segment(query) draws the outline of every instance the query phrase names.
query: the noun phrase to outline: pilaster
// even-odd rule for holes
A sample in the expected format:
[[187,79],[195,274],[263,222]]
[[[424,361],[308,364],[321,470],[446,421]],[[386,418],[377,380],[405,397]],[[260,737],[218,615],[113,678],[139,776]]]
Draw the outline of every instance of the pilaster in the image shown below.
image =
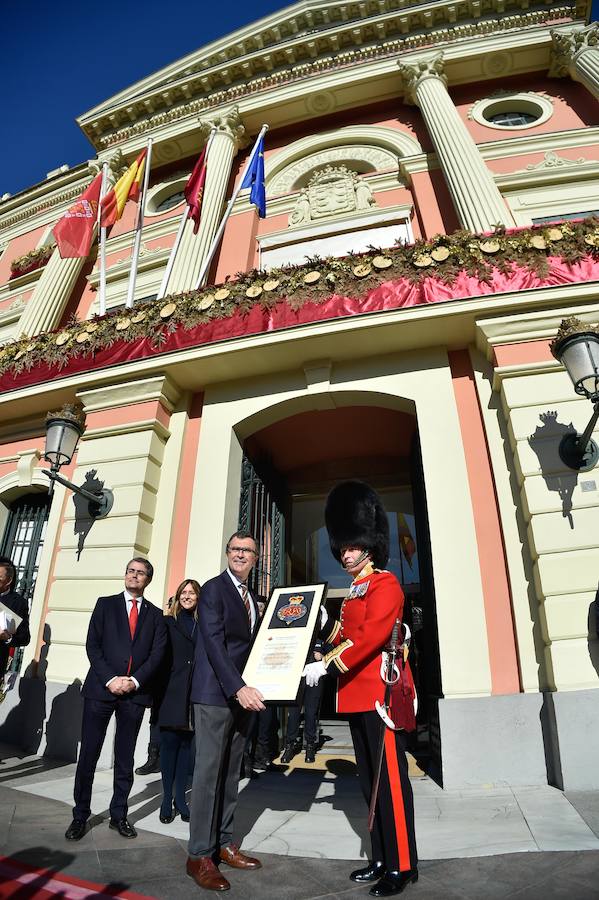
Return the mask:
[[[48,657],[47,679],[68,684],[75,677],[84,678],[88,666],[85,650],[85,641],[90,614],[98,596],[116,593],[122,590],[125,565],[133,555],[147,556],[151,548],[159,489],[168,490],[169,486],[163,483],[162,466],[169,437],[171,413],[179,399],[179,390],[165,375],[152,378],[85,391],[78,394],[87,416],[86,430],[82,438],[72,479],[75,484],[109,487],[114,493],[114,507],[104,520],[90,520],[86,505],[73,495],[67,502],[62,530],[58,541],[54,578],[50,591],[46,621],[51,627],[53,650]],[[156,593],[149,587],[147,597],[159,607],[164,602],[160,583]]]
[[474,232],[490,231],[498,224],[513,228],[514,221],[494,181],[493,177],[481,157],[475,142],[469,133],[448,93],[443,54],[439,54],[413,63],[400,63],[399,67],[404,83],[406,99],[419,106],[438,157],[461,225]]

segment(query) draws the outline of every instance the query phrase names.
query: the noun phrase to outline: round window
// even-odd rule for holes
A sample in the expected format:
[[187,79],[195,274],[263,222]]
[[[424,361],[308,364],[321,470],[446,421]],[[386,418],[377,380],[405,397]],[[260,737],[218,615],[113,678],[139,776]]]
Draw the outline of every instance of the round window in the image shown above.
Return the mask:
[[519,130],[525,129],[540,125],[549,119],[554,111],[550,99],[542,95],[530,92],[525,92],[482,99],[476,102],[470,110],[469,117],[488,128]]
[[184,191],[178,191],[161,200],[155,207],[155,212],[158,213],[164,212],[180,204],[184,199]]
[[491,124],[498,125],[505,127],[524,126],[529,125],[537,121],[540,115],[536,115],[529,112],[519,111],[502,111],[485,115],[485,117]]

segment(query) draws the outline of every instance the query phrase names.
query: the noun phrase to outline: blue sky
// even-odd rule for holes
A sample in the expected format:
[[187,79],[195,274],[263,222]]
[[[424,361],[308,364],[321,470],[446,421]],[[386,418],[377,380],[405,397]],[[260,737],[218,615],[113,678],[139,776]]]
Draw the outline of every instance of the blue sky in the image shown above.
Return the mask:
[[[39,0],[2,0],[0,11],[0,28],[3,38],[0,56],[0,82],[4,87],[2,104],[3,124],[0,146],[0,195],[6,192],[15,193],[45,178],[46,173],[64,163],[74,165],[96,154],[75,123],[77,116],[139,79],[214,40],[261,17],[290,5],[282,0],[254,0],[244,3],[232,0],[215,4],[199,0],[147,0],[104,0],[100,3],[84,3],[80,0],[58,0],[54,4]],[[592,19],[599,19],[599,0],[594,0]],[[216,15],[206,15],[206,9],[219,11]]]

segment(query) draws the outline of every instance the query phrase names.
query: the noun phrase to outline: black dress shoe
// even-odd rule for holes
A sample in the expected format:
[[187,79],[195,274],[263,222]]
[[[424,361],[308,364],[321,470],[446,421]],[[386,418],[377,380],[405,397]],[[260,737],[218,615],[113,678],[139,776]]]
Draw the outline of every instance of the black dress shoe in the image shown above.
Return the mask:
[[121,836],[127,838],[137,838],[137,832],[133,825],[125,818],[118,820],[111,818],[109,824],[110,828],[118,831]]
[[367,866],[356,870],[351,873],[349,879],[357,883],[368,883],[376,881],[382,878],[385,873],[385,867],[383,862],[379,861],[373,861]]
[[65,833],[65,839],[72,841],[78,841],[84,836],[86,829],[86,821],[80,819],[74,818]]
[[164,807],[161,806],[159,817],[159,821],[164,824],[169,824],[173,822],[176,814],[172,802],[170,806],[168,813],[164,811]]
[[412,869],[407,871],[389,871],[370,889],[369,894],[376,897],[388,897],[396,895],[402,892],[408,884],[417,882],[418,878],[418,869]]
[[305,757],[305,763],[314,763],[316,754],[316,745],[311,743],[306,744]]
[[190,814],[189,810],[187,806],[184,810],[181,810],[175,802],[174,805],[174,809],[175,815],[179,814],[183,822],[190,822]]

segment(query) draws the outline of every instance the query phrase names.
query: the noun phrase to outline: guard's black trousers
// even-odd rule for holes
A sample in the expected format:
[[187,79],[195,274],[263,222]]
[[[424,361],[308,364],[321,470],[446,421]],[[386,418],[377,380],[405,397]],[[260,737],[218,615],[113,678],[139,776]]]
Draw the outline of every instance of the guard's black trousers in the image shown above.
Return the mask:
[[412,790],[408,775],[408,766],[405,752],[406,740],[404,731],[395,732],[385,726],[376,710],[350,714],[349,720],[361,788],[369,807],[380,738],[384,727],[384,752],[374,825],[372,833],[372,860],[383,862],[387,871],[407,871],[417,866],[417,854],[414,827],[414,811]]

